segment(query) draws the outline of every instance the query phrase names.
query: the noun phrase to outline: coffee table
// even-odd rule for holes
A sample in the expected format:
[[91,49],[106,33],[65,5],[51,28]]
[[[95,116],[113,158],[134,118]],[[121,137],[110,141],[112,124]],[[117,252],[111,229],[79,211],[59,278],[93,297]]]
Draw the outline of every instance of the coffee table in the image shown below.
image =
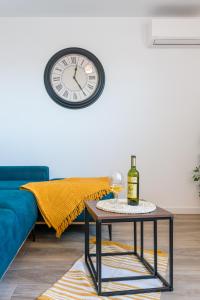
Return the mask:
[[[104,211],[96,208],[96,201],[85,201],[85,261],[98,295],[103,296],[109,296],[131,294],[147,293],[169,291],[173,291],[173,214],[159,207],[153,212],[144,214],[120,214]],[[108,253],[102,253],[102,234],[101,225],[105,223],[117,223],[120,222],[132,222],[134,231],[134,251]],[[128,255],[130,254],[136,256],[146,268],[149,272],[149,275],[108,278],[102,278],[102,256],[124,255]],[[169,228],[169,278],[168,282],[158,271],[157,264],[157,252],[158,254],[157,244],[158,236],[157,231],[158,223],[163,220],[167,220]],[[161,283],[161,287],[138,289],[104,292],[102,290],[102,282],[114,281],[137,280],[145,279],[147,280],[154,278],[159,279]],[[154,262],[153,267],[144,257],[144,222],[153,222],[153,242],[154,246],[153,252]],[[96,224],[96,253],[90,253],[89,240],[89,215],[91,215]],[[140,223],[140,251],[138,251],[137,240],[137,224]],[[96,269],[92,261],[92,257],[96,256]]]

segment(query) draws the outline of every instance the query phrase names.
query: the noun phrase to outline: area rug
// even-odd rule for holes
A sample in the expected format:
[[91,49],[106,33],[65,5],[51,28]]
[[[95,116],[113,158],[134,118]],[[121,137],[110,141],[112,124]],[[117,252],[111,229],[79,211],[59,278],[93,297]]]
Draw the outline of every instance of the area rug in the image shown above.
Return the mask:
[[[109,297],[97,296],[93,283],[84,261],[84,256],[77,261],[67,273],[50,288],[39,297],[36,299],[41,300],[96,300],[100,299],[105,300],[109,299],[116,300],[160,300],[160,293],[140,294],[134,295],[112,296]],[[120,256],[104,256],[102,259],[102,277],[132,276],[145,275],[150,274],[134,255],[122,255]],[[106,282],[102,283],[102,291],[108,291],[129,289],[148,288],[152,288],[161,286],[161,282],[157,279],[149,279],[147,280],[128,281],[118,282]],[[130,246],[114,242],[106,241],[102,243],[102,252],[112,252],[132,250],[134,249]],[[158,271],[165,277],[167,268],[168,258],[166,253],[158,250]],[[152,250],[145,250],[144,253],[145,258],[153,265],[153,254]],[[96,251],[96,246],[92,246],[91,253]],[[95,263],[95,256],[92,261]]]

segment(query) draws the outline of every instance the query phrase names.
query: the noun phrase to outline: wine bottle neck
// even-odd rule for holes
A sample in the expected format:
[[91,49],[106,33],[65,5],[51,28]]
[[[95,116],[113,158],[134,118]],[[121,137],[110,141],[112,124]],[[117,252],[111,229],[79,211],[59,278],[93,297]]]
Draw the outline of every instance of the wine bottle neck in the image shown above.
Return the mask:
[[136,156],[131,156],[131,168],[136,168]]

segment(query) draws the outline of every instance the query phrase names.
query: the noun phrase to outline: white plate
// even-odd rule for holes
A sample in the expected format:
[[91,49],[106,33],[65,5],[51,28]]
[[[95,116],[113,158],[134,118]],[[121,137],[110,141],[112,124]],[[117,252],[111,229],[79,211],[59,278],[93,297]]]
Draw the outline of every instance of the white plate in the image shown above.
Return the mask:
[[114,199],[110,199],[108,200],[102,200],[98,201],[96,207],[99,209],[106,211],[118,213],[131,214],[135,214],[148,213],[153,211],[156,209],[156,205],[154,203],[140,199],[139,202],[140,203],[136,206],[134,206],[128,205],[127,200],[128,199],[118,199],[117,201]]

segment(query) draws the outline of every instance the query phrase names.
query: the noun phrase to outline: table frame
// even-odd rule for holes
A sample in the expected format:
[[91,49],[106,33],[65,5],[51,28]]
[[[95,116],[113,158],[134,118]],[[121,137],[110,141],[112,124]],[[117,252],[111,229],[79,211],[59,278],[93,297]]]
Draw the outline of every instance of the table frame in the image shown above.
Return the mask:
[[[128,218],[124,219],[120,218],[114,218],[103,220],[95,220],[96,224],[96,253],[90,253],[89,240],[89,212],[87,208],[85,208],[85,262],[86,264],[94,284],[96,291],[99,296],[106,296],[125,295],[145,293],[161,292],[168,291],[173,291],[173,216],[165,217],[154,217],[144,218],[140,217]],[[107,223],[117,223],[119,222],[132,222],[134,225],[134,251],[121,252],[109,253],[102,253],[102,224]],[[146,268],[149,272],[149,275],[133,276],[109,278],[102,278],[102,256],[114,256],[116,255],[135,255]],[[157,251],[158,253],[157,244],[158,237],[157,230],[159,220],[168,220],[169,230],[169,282],[158,272],[157,263]],[[157,277],[161,282],[162,286],[154,288],[135,289],[106,292],[102,292],[102,282],[115,281],[136,280],[147,279],[152,279]],[[153,222],[153,237],[154,247],[153,251],[154,261],[153,267],[144,257],[144,222]],[[137,241],[137,224],[140,223],[140,253],[138,252]],[[96,256],[96,270],[91,258]]]

